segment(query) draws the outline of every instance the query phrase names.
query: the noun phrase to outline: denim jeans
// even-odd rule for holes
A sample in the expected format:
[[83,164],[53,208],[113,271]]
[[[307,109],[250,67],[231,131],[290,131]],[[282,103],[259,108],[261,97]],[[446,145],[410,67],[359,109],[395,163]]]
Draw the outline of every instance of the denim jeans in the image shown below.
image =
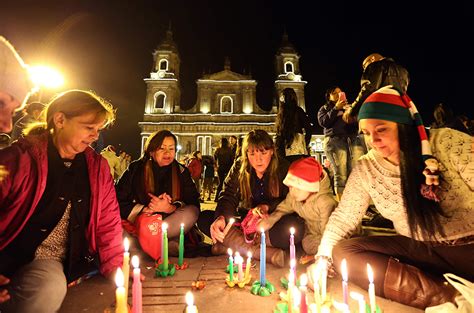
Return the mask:
[[348,177],[355,163],[360,157],[366,153],[366,147],[363,138],[360,136],[353,136],[349,137],[324,137],[324,150],[334,170],[334,187],[337,194],[341,195],[344,189]]

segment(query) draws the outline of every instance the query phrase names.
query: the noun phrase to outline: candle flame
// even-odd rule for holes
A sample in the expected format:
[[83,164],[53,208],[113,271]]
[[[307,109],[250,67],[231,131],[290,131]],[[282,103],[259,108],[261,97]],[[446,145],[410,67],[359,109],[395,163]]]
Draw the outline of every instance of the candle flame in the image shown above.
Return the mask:
[[128,238],[126,236],[123,243],[124,247],[124,251],[127,252],[129,251],[130,243]]
[[180,224],[181,228],[184,228],[184,223],[182,223]]
[[168,224],[167,223],[163,223],[162,226],[162,231],[167,231],[168,227]]
[[263,228],[260,229],[260,230],[263,235],[264,233],[265,232]]
[[230,218],[229,220],[229,224],[233,225],[232,224],[236,221],[235,220],[234,218]]
[[137,255],[133,255],[135,256],[132,256],[132,258],[131,262],[133,267],[135,268],[139,268],[139,259]]
[[228,248],[227,253],[228,253],[231,258],[233,253],[231,248]]
[[346,259],[343,259],[341,263],[341,267],[342,277],[343,281],[346,282],[348,281],[348,276],[347,263]]
[[368,278],[370,283],[373,283],[374,279],[374,274],[372,269],[370,265],[371,264],[367,264],[367,268]]
[[193,306],[194,304],[194,297],[191,291],[188,291],[185,296],[186,302],[188,306]]
[[292,227],[290,229],[290,234],[293,235],[295,234],[295,229],[296,228]]
[[351,291],[350,293],[350,297],[355,300],[358,301],[364,300],[364,296],[362,294],[355,292]]
[[247,256],[249,259],[252,258],[252,254],[249,250],[247,253]]
[[124,285],[124,275],[120,267],[118,267],[116,272],[115,279],[116,284],[117,288],[125,286]]
[[302,274],[300,277],[300,286],[302,287],[306,287],[306,286],[308,282],[308,278],[306,274]]

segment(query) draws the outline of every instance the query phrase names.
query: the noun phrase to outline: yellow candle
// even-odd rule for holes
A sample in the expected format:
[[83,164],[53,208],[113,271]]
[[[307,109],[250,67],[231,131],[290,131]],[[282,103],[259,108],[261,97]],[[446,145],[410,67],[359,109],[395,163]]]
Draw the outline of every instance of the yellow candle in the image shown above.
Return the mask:
[[129,239],[126,237],[124,240],[124,252],[122,270],[124,278],[124,287],[126,296],[128,297],[129,277],[130,262],[129,245],[130,247]]
[[191,291],[188,291],[185,297],[187,305],[185,312],[186,313],[198,313],[197,307],[194,304],[194,299],[193,295]]
[[367,270],[369,282],[369,288],[368,292],[369,296],[369,300],[371,312],[376,312],[376,306],[375,289],[373,281],[374,281],[374,274],[370,264],[367,264]]
[[245,273],[244,280],[247,280],[249,277],[250,273],[251,263],[252,253],[249,251],[247,254],[246,268]]
[[359,313],[365,313],[366,311],[366,305],[365,300],[363,295],[352,291],[350,293],[350,297],[355,300],[358,301]]
[[115,280],[117,286],[116,293],[116,307],[115,312],[118,313],[128,313],[127,303],[125,290],[124,285],[124,276],[122,270],[118,268],[116,273]]

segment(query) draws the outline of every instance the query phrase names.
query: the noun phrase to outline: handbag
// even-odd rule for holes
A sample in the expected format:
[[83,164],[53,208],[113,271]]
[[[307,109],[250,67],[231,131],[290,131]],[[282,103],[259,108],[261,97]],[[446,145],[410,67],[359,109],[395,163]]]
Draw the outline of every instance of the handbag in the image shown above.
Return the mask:
[[135,237],[137,237],[142,250],[155,260],[157,260],[161,257],[162,241],[162,218],[161,214],[155,213],[150,214],[148,213],[142,213],[138,215],[133,224],[127,221],[122,220],[122,224],[125,230]]
[[425,313],[470,313],[474,312],[474,283],[471,282],[463,278],[451,273],[447,273],[443,275],[448,282],[461,294],[455,298],[456,305],[450,302],[435,306],[426,308]]
[[241,227],[244,235],[245,242],[248,243],[252,243],[255,241],[257,234],[256,228],[259,222],[262,218],[262,214],[259,209],[258,207],[253,209],[249,210],[247,214],[241,223]]

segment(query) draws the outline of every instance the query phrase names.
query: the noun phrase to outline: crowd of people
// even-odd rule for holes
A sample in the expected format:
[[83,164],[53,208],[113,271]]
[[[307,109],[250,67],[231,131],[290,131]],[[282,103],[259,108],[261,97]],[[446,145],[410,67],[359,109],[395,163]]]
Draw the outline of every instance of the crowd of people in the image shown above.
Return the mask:
[[[340,273],[341,260],[346,258],[352,282],[364,288],[366,284],[365,264],[369,262],[378,274],[375,278],[375,294],[411,306],[422,308],[454,300],[457,291],[443,282],[442,274],[449,272],[474,281],[474,217],[473,138],[467,133],[451,128],[449,122],[430,129],[428,135],[414,103],[407,95],[408,72],[391,59],[373,53],[364,60],[360,94],[350,105],[339,87],[328,88],[325,103],[318,114],[318,120],[324,128],[328,164],[321,165],[307,150],[312,127],[305,112],[296,105],[296,94],[290,89],[283,90],[279,106],[289,114],[278,114],[276,139],[264,130],[254,129],[241,139],[223,137],[213,156],[204,156],[197,150],[185,165],[176,160],[177,138],[170,130],[160,130],[150,135],[140,158],[132,162],[124,151],[118,157],[113,146],[108,146],[99,155],[90,146],[99,139],[100,131],[113,124],[116,115],[112,105],[93,92],[70,89],[54,97],[31,125],[19,124],[20,133],[10,145],[0,150],[0,284],[6,287],[0,291],[0,312],[57,312],[67,292],[67,284],[98,268],[104,277],[111,277],[123,263],[123,221],[133,223],[143,215],[158,215],[168,223],[169,253],[177,256],[180,227],[187,234],[197,230],[212,239],[211,254],[225,254],[228,247],[243,254],[250,250],[258,260],[260,245],[258,229],[264,228],[267,240],[266,261],[282,268],[288,264],[288,229],[295,228],[294,241],[302,253],[316,256],[316,260]],[[8,66],[0,80],[0,132],[10,132],[13,128],[11,116],[23,108],[31,88],[23,62],[10,44],[0,36],[0,53]],[[386,218],[393,222],[396,236],[353,236],[371,203]],[[201,202],[212,194],[217,171],[216,211],[201,211]],[[233,219],[240,219],[240,226],[229,226]],[[331,167],[333,172],[335,193],[331,188]],[[321,268],[314,264],[307,271]],[[361,129],[364,141],[356,132]]]

